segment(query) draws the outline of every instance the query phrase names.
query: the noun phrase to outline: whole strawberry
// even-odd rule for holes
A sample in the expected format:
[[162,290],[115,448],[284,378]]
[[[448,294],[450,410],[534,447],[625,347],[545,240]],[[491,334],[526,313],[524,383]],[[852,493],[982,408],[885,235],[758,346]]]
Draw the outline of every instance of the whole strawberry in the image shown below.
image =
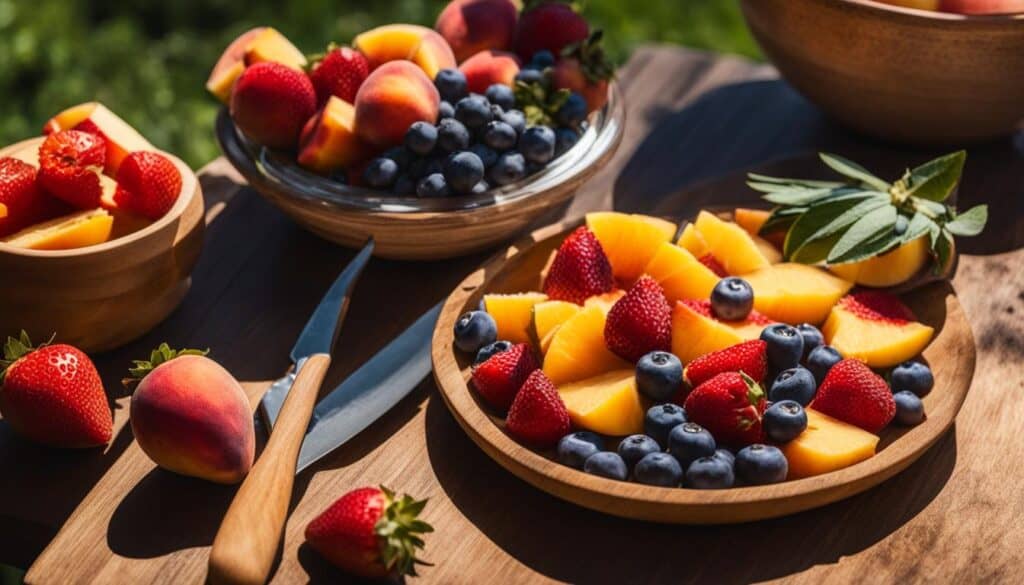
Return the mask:
[[553,383],[541,370],[535,370],[527,379],[518,392],[508,414],[506,421],[506,429],[512,437],[523,443],[539,448],[546,448],[554,445],[569,432],[571,425],[569,414]]
[[434,531],[431,526],[418,518],[428,501],[414,499],[406,494],[397,499],[393,492],[382,486],[360,488],[343,495],[306,526],[305,538],[309,545],[331,563],[352,574],[367,578],[380,578],[389,576],[416,575],[415,564],[426,564],[415,556],[425,545],[420,535]]
[[472,369],[472,378],[474,386],[487,403],[502,412],[508,410],[520,388],[532,372],[538,369],[539,365],[528,344],[520,343],[508,350],[494,355]]
[[760,382],[764,380],[767,368],[767,343],[759,339],[744,342],[725,349],[713,352],[700,357],[689,363],[684,372],[684,377],[691,386],[697,386],[721,373],[728,372],[743,372],[756,381]]
[[608,85],[614,74],[614,68],[605,56],[601,43],[602,31],[598,30],[584,40],[568,47],[563,52],[564,57],[556,63],[552,72],[552,86],[557,89],[566,89],[581,94],[587,103],[589,112],[599,109],[608,101]]
[[354,103],[357,91],[369,74],[369,63],[366,57],[360,52],[348,47],[337,47],[332,45],[321,59],[314,60],[310,70],[309,76],[316,91],[318,107],[322,107],[331,96],[336,96],[349,103]]
[[40,146],[39,152],[40,168],[38,177],[41,186],[54,196],[78,208],[87,209],[99,207],[102,194],[100,178],[106,159],[106,144],[102,138],[94,134],[73,130],[66,130],[49,135]]
[[27,334],[23,331],[19,339],[9,337],[4,347],[4,358],[0,363],[0,413],[17,433],[31,440],[56,447],[81,448],[100,446],[109,442],[112,435],[112,416],[99,374],[88,356],[76,348],[63,344],[33,346]]
[[529,62],[535,53],[545,49],[557,56],[569,45],[583,41],[588,37],[589,29],[587,21],[568,4],[549,0],[532,0],[526,2],[518,24],[514,46],[516,52],[525,62]]
[[259,144],[272,148],[283,149],[295,148],[304,125],[316,111],[317,97],[312,83],[306,74],[275,62],[261,62],[247,68],[237,81],[232,92],[230,104],[230,114],[238,128],[248,137]]
[[588,297],[612,291],[615,285],[609,260],[595,235],[585,226],[581,226],[569,235],[562,243],[544,281],[543,291],[552,300],[563,300],[582,305]]
[[744,373],[726,372],[717,375],[696,387],[686,399],[684,406],[688,420],[702,426],[710,432],[718,443],[736,447],[741,447],[762,441],[762,418],[766,405],[765,393],[759,384]]
[[156,152],[141,151],[132,153],[124,159],[119,168],[117,177],[118,185],[114,198],[118,205],[129,211],[137,213],[153,220],[160,219],[173,207],[179,196],[182,188],[182,176],[177,167],[166,157]]
[[873,433],[879,432],[889,424],[895,415],[896,407],[892,392],[883,378],[871,370],[865,363],[855,359],[844,359],[831,368],[819,387],[814,399],[809,406],[820,412]]
[[605,343],[609,350],[630,362],[636,362],[647,353],[658,350],[669,351],[671,343],[671,308],[660,285],[646,274],[640,278],[626,294],[614,304],[608,314],[604,331]]
[[37,187],[37,168],[18,159],[3,156],[0,160],[0,204],[6,208],[6,214],[0,218],[0,237],[14,233],[24,228],[59,214],[61,204]]

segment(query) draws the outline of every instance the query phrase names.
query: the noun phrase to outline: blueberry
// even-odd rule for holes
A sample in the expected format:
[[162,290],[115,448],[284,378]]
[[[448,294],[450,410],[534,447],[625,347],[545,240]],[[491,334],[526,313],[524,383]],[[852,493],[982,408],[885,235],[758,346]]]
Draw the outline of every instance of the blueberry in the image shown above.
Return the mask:
[[441,101],[439,105],[439,112],[438,119],[440,120],[454,117],[454,106],[450,102],[446,101]]
[[479,195],[485,193],[490,190],[490,186],[486,180],[481,180],[475,185],[471,191],[471,194],[475,195]]
[[817,386],[814,375],[808,369],[798,366],[793,368],[786,369],[779,373],[771,384],[768,394],[769,400],[773,402],[786,401],[792,401],[804,406],[808,405],[816,394]]
[[396,162],[400,169],[404,170],[417,157],[413,153],[403,146],[396,146],[384,152],[381,156],[383,158],[388,158]]
[[474,363],[479,364],[484,362],[495,355],[511,349],[514,345],[509,341],[503,340],[499,340],[492,343],[485,345],[479,349],[476,355]]
[[644,433],[655,439],[663,448],[667,448],[670,430],[686,422],[686,416],[683,408],[675,404],[667,403],[653,406],[647,410],[644,423]]
[[462,123],[468,128],[472,130],[483,128],[493,117],[489,102],[482,96],[476,95],[472,95],[459,100],[455,105],[455,118]]
[[669,433],[668,442],[668,451],[683,465],[688,467],[690,463],[696,459],[713,455],[716,449],[715,440],[708,431],[696,423],[687,422],[673,428]]
[[484,94],[491,104],[495,104],[504,109],[509,109],[515,107],[515,97],[512,88],[504,84],[499,83],[490,85]]
[[842,355],[832,346],[822,345],[811,350],[807,357],[806,363],[808,368],[812,373],[817,384],[820,385],[831,368],[842,360]]
[[894,397],[896,407],[896,411],[894,420],[899,424],[905,426],[915,426],[921,423],[925,418],[924,406],[919,396],[909,390],[902,390],[895,392]]
[[648,454],[661,451],[660,447],[657,441],[651,437],[644,434],[634,434],[625,438],[619,443],[617,452],[631,469],[638,461]]
[[414,159],[410,164],[407,172],[414,179],[419,180],[434,173],[443,173],[443,159],[437,156],[431,156]]
[[453,118],[445,118],[440,121],[437,127],[438,131],[437,145],[444,151],[451,152],[465,150],[468,146],[470,142],[470,134],[465,125]]
[[531,176],[543,170],[546,166],[546,165],[533,162],[526,162],[525,172],[526,176]]
[[393,185],[399,174],[399,166],[395,161],[389,158],[376,158],[370,162],[363,172],[363,180],[369,186],[376,189],[388,189]]
[[775,371],[779,371],[795,367],[798,365],[803,354],[803,340],[796,328],[785,324],[774,324],[763,329],[759,338],[767,343],[767,354],[769,366]]
[[806,360],[812,350],[820,346],[824,345],[824,337],[820,330],[815,326],[808,323],[803,323],[797,326],[797,330],[800,334],[803,340],[803,359]]
[[484,178],[484,165],[480,158],[474,153],[467,151],[463,151],[452,155],[448,158],[444,166],[444,177],[451,190],[457,193],[470,193],[476,184]]
[[584,471],[591,474],[615,480],[625,481],[628,475],[628,470],[626,465],[622,458],[616,452],[603,451],[594,454],[587,458],[584,464]]
[[604,441],[598,434],[587,431],[577,431],[561,438],[557,447],[557,458],[560,463],[576,469],[583,469],[588,458],[604,449]]
[[417,185],[416,192],[419,197],[428,198],[446,197],[450,195],[450,189],[446,182],[443,174],[439,173],[432,173],[420,180]]
[[735,474],[749,484],[757,485],[777,483],[785,480],[788,472],[788,463],[783,453],[777,447],[761,444],[753,444],[742,449],[736,454],[735,465]]
[[555,57],[552,52],[546,49],[542,49],[533,54],[529,64],[539,69],[542,69],[553,66],[555,62]]
[[517,73],[514,79],[518,82],[520,81],[529,84],[538,83],[542,82],[544,77],[542,71],[537,69],[530,69],[524,68]]
[[646,455],[636,463],[633,473],[636,481],[643,484],[666,487],[675,487],[679,485],[682,479],[683,471],[679,462],[671,454],[660,452],[653,452]]
[[526,160],[544,165],[554,157],[555,139],[555,135],[553,130],[546,126],[531,126],[524,131],[519,141],[519,149]]
[[735,456],[732,452],[727,449],[720,448],[715,451],[713,457],[717,457],[728,461],[730,466],[733,466],[735,462]]
[[433,81],[442,99],[450,103],[454,103],[463,98],[467,95],[467,81],[466,77],[460,70],[452,68],[440,70]]
[[713,455],[699,458],[693,461],[686,470],[684,483],[685,487],[695,489],[724,489],[732,487],[735,481],[733,462],[717,455]]
[[488,171],[488,179],[493,184],[501,186],[507,185],[515,182],[521,179],[525,176],[526,168],[526,162],[522,154],[512,151],[501,154],[498,158],[496,162]]
[[663,402],[675,395],[682,386],[683,378],[683,366],[679,359],[673,354],[663,351],[654,351],[643,356],[636,365],[636,381],[639,392],[654,401]]
[[495,120],[488,123],[484,130],[483,139],[484,144],[489,147],[498,151],[504,151],[514,147],[517,140],[517,134],[514,128],[510,125],[502,121]]
[[808,421],[806,413],[802,405],[794,400],[783,400],[774,403],[764,411],[762,423],[765,435],[775,443],[785,443],[791,441],[801,434],[807,427]]
[[555,157],[557,158],[572,148],[579,140],[579,134],[574,130],[570,128],[559,128],[555,130],[556,139],[555,150]]
[[711,293],[710,300],[713,313],[720,319],[730,321],[742,321],[746,319],[753,307],[754,293],[750,284],[741,278],[735,277],[727,277],[718,281]]
[[434,125],[421,121],[417,121],[411,125],[405,134],[404,141],[405,146],[411,151],[420,155],[429,155],[437,143],[438,131]]
[[898,365],[892,370],[890,378],[891,382],[891,388],[896,392],[907,390],[912,392],[919,397],[927,395],[932,389],[934,385],[934,378],[932,372],[926,364],[918,361],[907,361]]
[[555,115],[555,119],[560,125],[572,128],[576,128],[586,117],[588,113],[588,106],[586,101],[580,94],[573,92],[558,110]]
[[524,113],[520,110],[514,109],[510,109],[503,113],[501,120],[513,127],[517,134],[522,134],[526,128],[526,118]]
[[483,311],[471,311],[459,317],[454,326],[454,336],[455,344],[462,352],[476,352],[482,347],[494,343],[497,336],[497,326],[495,320],[487,313]]
[[400,174],[397,178],[391,190],[394,195],[401,196],[408,196],[415,195],[416,191],[416,182],[412,177],[407,174]]
[[480,143],[476,143],[469,146],[469,151],[477,155],[480,159],[486,168],[489,168],[497,162],[498,158],[498,153],[486,145]]

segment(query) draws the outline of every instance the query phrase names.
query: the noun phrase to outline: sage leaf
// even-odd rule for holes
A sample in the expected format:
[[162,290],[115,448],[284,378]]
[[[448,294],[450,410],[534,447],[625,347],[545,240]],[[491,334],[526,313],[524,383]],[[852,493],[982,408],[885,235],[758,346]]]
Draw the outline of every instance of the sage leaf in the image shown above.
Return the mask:
[[941,203],[928,200],[916,197],[911,197],[911,201],[916,211],[919,211],[924,213],[932,219],[938,219],[947,214],[947,207]]
[[826,233],[818,233],[825,226],[829,226],[861,202],[872,199],[871,195],[861,192],[855,197],[842,197],[821,202],[811,206],[790,228],[784,243],[784,257],[789,258],[796,256],[800,248],[810,242],[832,234],[852,224],[856,218],[842,226],[836,226]]
[[945,227],[951,234],[959,236],[975,236],[981,233],[984,228],[988,218],[988,212],[987,205],[978,205],[965,212],[956,215],[953,220],[945,224]]
[[880,191],[888,191],[891,186],[889,183],[875,176],[859,164],[844,158],[838,155],[827,153],[820,153],[819,156],[824,163],[837,172],[843,175]]
[[953,249],[953,235],[948,231],[943,229],[937,240],[933,245],[937,260],[933,269],[936,275],[940,275],[944,273],[952,257]]
[[854,247],[844,254],[829,260],[829,265],[841,264],[857,262],[881,255],[897,247],[901,241],[899,236],[895,235],[892,231],[883,231],[873,238]]
[[778,205],[796,206],[807,205],[821,199],[833,194],[836,189],[830,188],[818,188],[814,189],[806,188],[795,188],[786,190],[768,193],[762,197],[765,201]]
[[927,200],[939,202],[946,200],[953,191],[960,178],[966,158],[966,152],[962,150],[934,159],[911,170],[909,178],[909,186],[905,189],[905,194]]
[[830,250],[843,234],[839,233],[806,244],[800,247],[788,260],[792,262],[796,262],[804,264],[817,264],[825,262]]
[[840,187],[844,185],[842,182],[813,180],[773,177],[754,173],[748,173],[748,179],[755,182],[777,184],[787,186],[800,186],[810,188],[829,188]]
[[840,215],[829,222],[820,228],[807,239],[814,240],[826,236],[831,235],[853,224],[864,215],[878,208],[889,204],[889,200],[887,196],[883,194],[878,193],[874,194],[870,194],[862,198],[850,200],[856,203]]
[[902,236],[902,242],[907,243],[927,234],[932,229],[938,229],[938,225],[931,219],[927,216],[919,212],[915,212],[910,221],[906,230]]
[[865,214],[852,225],[836,243],[828,255],[827,261],[831,263],[848,256],[850,252],[866,244],[879,235],[887,231],[891,232],[896,222],[897,212],[896,208],[892,206],[883,206]]
[[805,207],[776,207],[760,229],[759,233],[763,234],[772,232],[783,228],[787,229],[793,222],[798,217],[808,209]]

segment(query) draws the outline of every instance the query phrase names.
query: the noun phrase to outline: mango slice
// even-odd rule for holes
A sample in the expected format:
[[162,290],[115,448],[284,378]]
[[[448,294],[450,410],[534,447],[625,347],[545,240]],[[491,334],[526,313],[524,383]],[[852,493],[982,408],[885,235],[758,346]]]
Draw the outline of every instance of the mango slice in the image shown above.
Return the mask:
[[608,350],[604,341],[604,330],[607,311],[598,305],[585,308],[561,325],[556,332],[544,357],[543,370],[556,386],[588,378],[617,369],[631,368],[629,364]]
[[534,305],[546,301],[548,297],[544,293],[534,292],[528,292],[519,294],[490,294],[484,296],[484,309],[496,320],[499,340],[507,340],[513,343],[528,343],[532,341],[529,332],[533,314]]
[[668,300],[672,302],[685,299],[707,299],[720,279],[717,275],[684,248],[664,241],[660,246],[643,271],[657,281],[662,287]]
[[844,468],[869,458],[875,454],[879,437],[859,428],[828,416],[813,409],[807,409],[808,428],[796,438],[780,447],[789,462],[789,479],[814,476]]
[[574,426],[602,434],[613,436],[624,436],[643,432],[643,425],[645,410],[635,383],[634,369],[620,369],[573,383],[559,386],[558,391],[568,411]]
[[593,212],[586,215],[587,226],[596,236],[609,260],[615,277],[625,282],[632,282],[641,276],[648,262],[662,244],[671,240],[675,234],[677,227],[674,223],[658,218],[643,215],[614,212]]
[[743,275],[766,267],[771,264],[771,259],[765,256],[765,252],[745,230],[735,223],[725,221],[706,211],[701,211],[694,224],[707,244],[711,254],[719,261],[730,275]]
[[29,227],[7,237],[0,241],[14,247],[35,250],[62,250],[80,248],[100,244],[109,240],[111,234],[114,218],[104,209],[95,209],[75,213]]
[[835,276],[817,267],[794,263],[779,263],[742,276],[754,289],[754,308],[771,319],[792,324],[809,323],[817,325],[825,321],[834,305],[852,288],[853,283]]

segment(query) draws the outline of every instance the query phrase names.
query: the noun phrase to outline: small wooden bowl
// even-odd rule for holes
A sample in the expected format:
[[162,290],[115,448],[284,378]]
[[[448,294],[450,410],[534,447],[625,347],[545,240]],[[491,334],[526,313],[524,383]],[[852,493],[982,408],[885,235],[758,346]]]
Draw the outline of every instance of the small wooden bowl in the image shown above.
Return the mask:
[[868,0],[741,0],[742,12],[755,39],[785,78],[805,96],[840,121],[865,134],[907,143],[957,146],[1011,134],[1024,117],[1024,85],[1019,72],[1024,71],[1024,14],[968,16],[903,8]]
[[[34,340],[45,340],[55,332],[59,341],[72,344],[87,352],[100,352],[126,344],[147,332],[169,315],[183,299],[191,284],[190,274],[200,254],[205,224],[203,198],[197,177],[183,161],[163,152],[179,169],[183,179],[182,193],[168,215],[141,230],[97,246],[61,251],[33,251],[0,244],[0,273],[4,276],[0,290],[0,336],[15,335],[24,328]],[[0,156],[23,154],[38,148],[44,138],[33,138],[0,150]]]
[[975,365],[975,352],[972,332],[953,290],[945,281],[920,288],[904,297],[922,321],[937,328],[935,338],[924,353],[935,375],[936,387],[925,399],[927,421],[908,430],[893,426],[883,432],[877,455],[861,463],[824,475],[766,486],[733,488],[726,490],[700,490],[655,487],[600,478],[559,464],[547,453],[539,453],[519,444],[503,431],[503,420],[479,401],[469,387],[471,358],[453,349],[453,326],[460,314],[476,308],[483,294],[539,290],[539,273],[550,255],[577,223],[565,223],[542,228],[490,260],[453,290],[445,304],[434,333],[432,352],[435,379],[446,404],[470,438],[494,460],[533,486],[575,504],[617,516],[666,523],[706,524],[733,523],[781,516],[831,503],[871,488],[908,467],[949,429],[967,394]]

